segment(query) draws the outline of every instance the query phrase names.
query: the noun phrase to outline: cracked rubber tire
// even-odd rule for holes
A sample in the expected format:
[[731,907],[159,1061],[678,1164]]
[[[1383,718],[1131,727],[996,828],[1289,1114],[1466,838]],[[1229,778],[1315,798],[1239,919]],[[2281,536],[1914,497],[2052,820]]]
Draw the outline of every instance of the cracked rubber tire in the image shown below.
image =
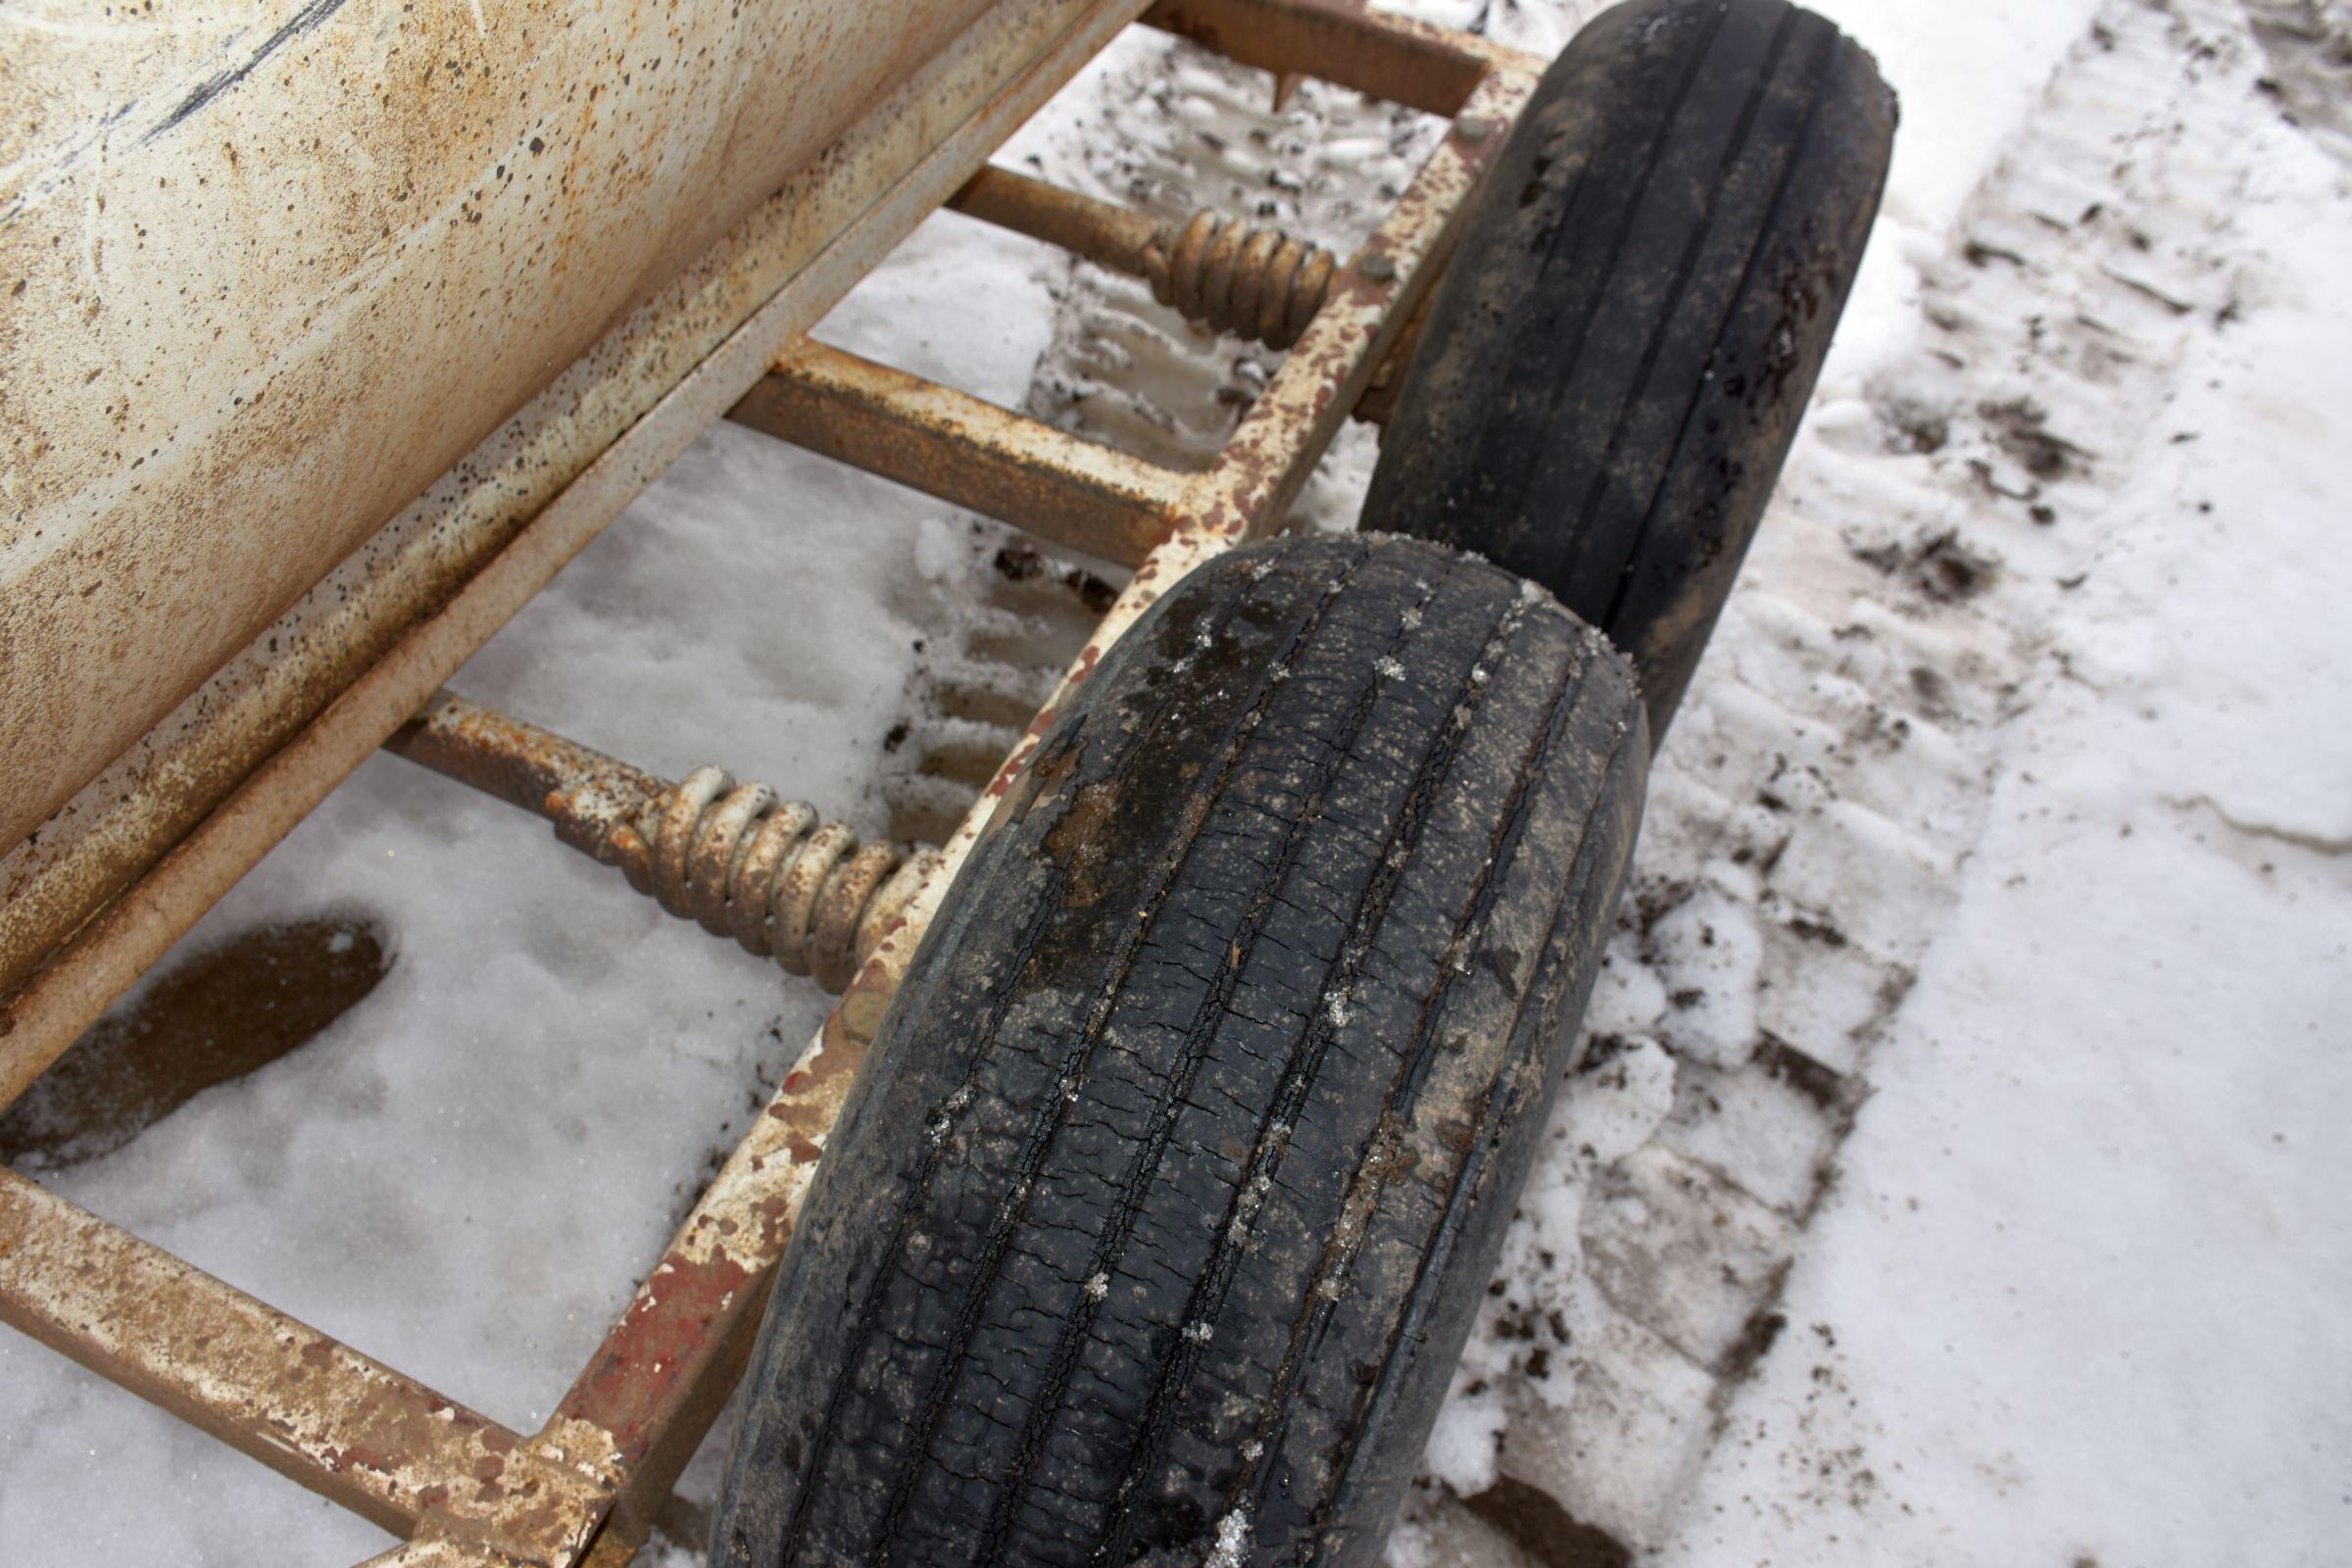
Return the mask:
[[1419,541],[1321,536],[1236,551],[1183,579],[1121,640],[1047,734],[921,945],[855,1089],[778,1276],[711,1547],[718,1565],[1374,1562],[1418,1461],[1570,1057],[1639,819],[1648,744],[1631,666],[1606,641],[1509,574]]
[[1416,357],[1387,429],[1361,525],[1470,549],[1542,584],[1636,658],[1654,734],[1660,736],[1699,659],[1793,439],[1876,216],[1897,114],[1869,55],[1818,17],[1778,0],[1636,0],[1595,18],[1547,72],[1466,220],[1463,238],[1433,297]]

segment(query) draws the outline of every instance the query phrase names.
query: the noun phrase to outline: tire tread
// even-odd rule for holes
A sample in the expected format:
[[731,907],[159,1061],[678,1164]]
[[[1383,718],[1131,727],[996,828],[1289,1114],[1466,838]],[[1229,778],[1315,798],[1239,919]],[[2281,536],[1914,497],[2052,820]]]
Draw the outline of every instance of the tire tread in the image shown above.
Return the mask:
[[1646,745],[1633,672],[1608,644],[1503,571],[1416,541],[1324,536],[1239,551],[1179,583],[1115,649],[1044,739],[928,935],[858,1081],[778,1277],[712,1551],[719,1563],[1198,1563],[1222,1520],[1241,1512],[1257,1547],[1295,1561],[1370,1562],[1425,1439],[1567,1054],[1637,823]]

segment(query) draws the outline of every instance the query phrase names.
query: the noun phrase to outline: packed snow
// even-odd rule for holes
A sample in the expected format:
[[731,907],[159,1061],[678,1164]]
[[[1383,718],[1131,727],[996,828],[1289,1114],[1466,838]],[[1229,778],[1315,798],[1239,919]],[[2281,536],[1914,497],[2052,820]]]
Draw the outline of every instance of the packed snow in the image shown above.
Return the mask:
[[[2350,21],[2335,0],[1815,0],[1874,50],[1904,100],[1895,170],[1870,259],[1772,517],[1656,771],[1634,888],[1592,1009],[1592,1050],[1563,1102],[1390,1559],[1397,1568],[1621,1560],[1686,1565],[2337,1563],[2352,1538],[2352,1063],[2342,1019],[2352,1012],[2352,559],[2335,537],[2352,424]],[[33,1171],[53,1190],[514,1427],[543,1422],[705,1179],[823,1013],[819,993],[666,915],[511,809],[385,757],[371,760],[192,934],[172,962],[259,926],[334,915],[374,930],[391,960],[380,985],[310,1045],[188,1102],[112,1153]],[[1104,591],[1099,567],[1022,555],[1009,532],[731,426],[712,430],[452,682],[456,689],[673,776],[714,760],[879,835],[950,822]],[[1273,357],[1193,334],[1135,284],[950,215],[930,220],[820,330],[825,339],[1174,463],[1212,452]],[[330,1563],[382,1550],[383,1534],[20,1337],[0,1335],[0,1563]],[[1021,133],[1006,159],[1169,214],[1207,203],[1352,244],[1429,146],[1431,123],[1311,83],[1277,117],[1258,77],[1137,29]],[[1418,13],[1552,52],[1597,4],[1419,0]],[[694,1562],[729,1432],[722,1418],[645,1561]],[[1351,429],[1299,503],[1310,523],[1344,526],[1371,470],[1373,436]],[[1209,1562],[1250,1561],[1248,1517],[1229,1515],[1203,1548]]]

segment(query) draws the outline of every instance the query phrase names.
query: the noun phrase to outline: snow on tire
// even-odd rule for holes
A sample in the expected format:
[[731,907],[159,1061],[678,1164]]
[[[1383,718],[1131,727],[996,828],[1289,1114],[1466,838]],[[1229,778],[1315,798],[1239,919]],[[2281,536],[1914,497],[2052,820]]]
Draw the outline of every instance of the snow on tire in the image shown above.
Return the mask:
[[1648,743],[1634,672],[1606,641],[1510,574],[1418,541],[1320,536],[1239,551],[1185,578],[1119,643],[1051,730],[950,894],[866,1063],[778,1277],[712,1544],[718,1564],[1374,1561],[1420,1456],[1568,1062],[1638,827]]

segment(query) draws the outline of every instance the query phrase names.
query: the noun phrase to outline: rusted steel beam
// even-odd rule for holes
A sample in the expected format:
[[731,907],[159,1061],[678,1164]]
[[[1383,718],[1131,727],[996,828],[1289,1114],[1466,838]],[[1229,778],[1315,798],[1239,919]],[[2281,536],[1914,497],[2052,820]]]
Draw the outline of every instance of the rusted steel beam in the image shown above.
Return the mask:
[[[558,1419],[608,1433],[625,1481],[606,1532],[631,1548],[641,1541],[744,1368],[781,1256],[865,1053],[877,1016],[845,1018],[840,1004],[708,1188],[559,1409]],[[894,989],[952,874],[938,864],[859,976],[864,998]],[[597,1560],[626,1561],[626,1551],[602,1553]]]
[[739,784],[722,769],[705,766],[674,784],[559,735],[443,690],[385,743],[388,751],[546,817],[562,842],[622,871],[630,885],[675,914],[839,993],[929,870],[936,852],[921,847],[906,855],[886,843],[861,844],[856,831],[760,784]]
[[1226,219],[1204,208],[1183,221],[1159,221],[1136,211],[992,166],[979,172],[948,205],[967,216],[1060,246],[1096,263],[1148,280],[1159,302],[1211,328],[1284,348],[1292,347],[1323,301],[1338,264],[1328,251],[1276,229]]
[[1488,71],[1496,69],[1540,74],[1544,62],[1482,37],[1369,9],[1361,0],[1160,0],[1142,20],[1246,65],[1272,72],[1280,77],[1311,76],[1355,89],[1369,96],[1447,118],[1459,113]]
[[[880,171],[841,156],[858,120],[941,56],[968,45],[1005,0],[856,0],[856,4],[702,5],[510,0],[488,9],[388,0],[251,0],[231,26],[161,20],[168,36],[7,20],[6,195],[0,198],[0,271],[9,293],[0,350],[8,433],[0,600],[0,848],[18,842],[398,512],[446,473],[662,283],[676,277],[784,186],[816,178],[871,186]],[[916,147],[943,134],[957,108],[926,97],[906,106]],[[529,478],[477,455],[514,521]],[[715,312],[701,318],[707,344],[733,322]],[[995,62],[1001,77],[1027,60],[1025,48]]]
[[[478,1522],[515,1484],[507,1474],[523,1438],[0,1167],[0,1319],[309,1488],[391,1530],[406,1535],[430,1511]],[[535,1491],[570,1489],[568,1479],[532,1476],[524,1483]]]
[[1146,253],[1161,235],[1162,221],[1147,214],[991,165],[983,168],[946,205],[973,219],[1063,248],[1104,268],[1143,276]]
[[542,728],[478,705],[445,688],[384,743],[385,750],[551,820],[561,841],[610,864],[606,847],[619,829],[636,824],[671,786],[667,781]]
[[[189,700],[137,753],[85,788],[37,837],[0,859],[8,915],[0,921],[0,1105],[9,1102],[59,1054],[635,496],[767,369],[777,347],[812,323],[1140,10],[1143,0],[1036,0],[992,10],[963,40],[884,99],[808,184],[789,185],[666,300],[675,334],[623,329],[618,367],[596,354],[484,449],[497,460],[462,472],[454,492],[431,491],[317,592],[281,630],[311,651],[301,660],[238,662]],[[538,507],[516,533],[510,519]]]
[[947,387],[815,342],[804,340],[779,356],[772,370],[730,412],[729,418],[1105,560],[1132,566],[1173,526],[1186,476]]

